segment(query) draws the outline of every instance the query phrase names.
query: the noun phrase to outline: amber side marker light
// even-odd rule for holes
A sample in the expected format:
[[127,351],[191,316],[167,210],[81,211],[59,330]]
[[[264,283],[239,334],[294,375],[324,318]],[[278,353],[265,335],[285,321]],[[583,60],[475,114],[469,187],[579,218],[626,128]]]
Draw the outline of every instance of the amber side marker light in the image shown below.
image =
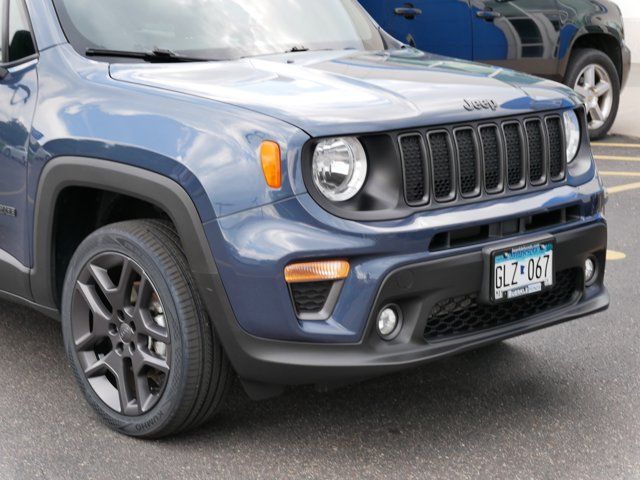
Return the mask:
[[261,163],[266,182],[268,186],[274,189],[279,189],[282,185],[281,158],[281,153],[279,145],[275,142],[271,141],[264,141],[261,145],[260,151]]
[[344,260],[333,260],[331,261],[322,261],[298,263],[288,265],[285,269],[285,279],[287,283],[304,283],[311,282],[334,281],[346,279],[350,271],[350,265],[348,261]]

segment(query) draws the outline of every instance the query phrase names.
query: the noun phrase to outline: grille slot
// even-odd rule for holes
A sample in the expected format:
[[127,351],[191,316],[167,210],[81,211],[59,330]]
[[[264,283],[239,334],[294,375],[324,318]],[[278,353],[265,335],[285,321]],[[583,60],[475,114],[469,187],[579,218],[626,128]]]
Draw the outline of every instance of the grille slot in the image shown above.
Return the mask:
[[547,130],[549,142],[549,174],[552,181],[556,181],[563,180],[565,175],[565,158],[563,135],[561,121],[559,117],[548,117],[546,121]]
[[538,314],[568,305],[577,300],[580,290],[581,271],[577,269],[572,269],[556,273],[556,284],[552,289],[542,293],[496,305],[486,305],[478,302],[479,293],[445,299],[436,304],[430,314],[424,332],[424,338],[428,341],[437,341],[460,335],[478,332],[518,322]]
[[508,175],[508,186],[513,190],[525,187],[524,170],[524,159],[523,142],[519,123],[506,123],[504,127]]
[[434,236],[429,247],[430,252],[441,251],[449,249],[478,244],[511,236],[535,231],[544,228],[555,227],[579,221],[582,217],[580,206],[573,206],[537,213],[533,215],[471,227],[442,232]]
[[453,157],[448,132],[443,131],[429,133],[428,139],[431,159],[434,188],[434,197],[436,201],[441,202],[451,201],[455,198],[454,181],[454,172]]
[[485,187],[488,193],[499,193],[502,189],[502,165],[500,139],[497,126],[485,126],[480,129],[482,142],[484,162],[484,169]]
[[460,191],[463,197],[471,197],[476,196],[480,193],[479,178],[479,161],[474,132],[471,128],[465,128],[455,131],[455,136],[459,167],[459,177]]
[[420,205],[428,202],[427,180],[426,167],[426,154],[422,137],[420,134],[408,134],[400,137],[400,143],[402,159],[404,167],[404,184],[406,200],[409,205],[414,206]]
[[311,314],[321,312],[326,303],[332,288],[334,282],[328,281],[324,282],[317,282],[299,283],[291,284],[290,287],[296,311],[299,314]]
[[544,157],[545,157],[543,140],[544,140],[541,121],[537,119],[533,120],[529,120],[525,122],[528,143],[529,161],[529,178],[532,185],[539,185],[545,182],[545,178]]

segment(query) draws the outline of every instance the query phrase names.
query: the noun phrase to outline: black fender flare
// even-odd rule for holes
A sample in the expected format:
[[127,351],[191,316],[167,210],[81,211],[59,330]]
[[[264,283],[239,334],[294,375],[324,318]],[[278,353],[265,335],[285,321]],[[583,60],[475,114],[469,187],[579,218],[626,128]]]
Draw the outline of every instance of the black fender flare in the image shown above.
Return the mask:
[[[54,264],[52,243],[53,237],[54,210],[60,193],[67,187],[89,187],[127,195],[151,203],[169,215],[176,228],[198,289],[213,326],[236,372],[251,372],[256,368],[255,360],[245,352],[245,346],[260,342],[242,330],[237,321],[216,266],[214,256],[206,236],[202,221],[192,200],[183,187],[168,177],[136,167],[112,161],[83,157],[59,157],[47,163],[40,177],[35,203],[34,222],[34,263],[31,272],[31,289],[35,307],[49,316],[59,318],[58,306],[55,300]],[[282,388],[244,382],[254,398],[264,398],[280,393]]]
[[34,209],[33,252],[34,256],[30,282],[33,299],[37,304],[53,309],[58,307],[55,296],[53,245],[54,212],[60,192],[69,187],[88,187],[126,195],[145,201],[158,207],[168,214],[178,231],[191,269],[196,277],[201,274],[217,275],[217,269],[203,228],[201,219],[191,198],[180,185],[168,177],[140,168],[112,161],[83,157],[69,157],[52,158],[45,166],[39,180]]

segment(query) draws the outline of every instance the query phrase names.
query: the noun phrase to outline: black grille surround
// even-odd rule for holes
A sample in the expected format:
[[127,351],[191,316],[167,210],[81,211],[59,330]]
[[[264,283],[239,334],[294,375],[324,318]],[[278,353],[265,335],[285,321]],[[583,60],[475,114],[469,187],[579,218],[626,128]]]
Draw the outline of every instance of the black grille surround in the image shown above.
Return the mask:
[[[533,190],[555,187],[564,183],[566,179],[565,141],[562,120],[558,113],[545,113],[440,127],[433,127],[398,133],[398,146],[403,167],[405,197],[409,206],[429,209],[448,206],[454,203],[465,203],[524,193]],[[415,148],[407,148],[407,142],[402,140],[409,137],[426,146],[420,158],[424,163],[421,169],[416,164]],[[424,178],[424,184],[416,183],[417,178]],[[411,173],[417,170],[421,173],[420,177]],[[420,198],[413,192],[419,192]]]
[[[491,201],[548,190],[566,185],[570,172],[566,162],[564,124],[561,111],[548,111],[432,126],[414,127],[353,135],[361,142],[368,159],[367,178],[361,190],[351,199],[340,202],[331,201],[318,189],[313,176],[313,154],[323,137],[312,138],[302,147],[302,178],[309,194],[321,208],[340,218],[359,221],[382,221],[406,218],[416,213]],[[577,108],[583,138],[576,164],[585,164],[591,161],[584,110]]]
[[434,341],[445,340],[455,336],[480,332],[518,322],[538,314],[567,306],[579,300],[582,290],[582,272],[578,269],[571,269],[556,273],[556,284],[551,290],[512,301],[494,305],[481,304],[478,300],[478,293],[449,298],[439,302],[433,307],[426,324],[423,337],[428,341]]

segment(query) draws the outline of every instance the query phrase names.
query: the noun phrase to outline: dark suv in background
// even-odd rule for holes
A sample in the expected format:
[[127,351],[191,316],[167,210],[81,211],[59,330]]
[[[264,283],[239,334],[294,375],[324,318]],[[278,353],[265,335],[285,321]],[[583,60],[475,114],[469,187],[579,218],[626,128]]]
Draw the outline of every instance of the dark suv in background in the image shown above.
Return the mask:
[[407,43],[429,52],[511,68],[565,83],[583,95],[588,109],[589,130],[592,138],[596,139],[606,135],[614,123],[618,109],[621,90],[627,79],[631,60],[630,52],[624,42],[624,29],[621,11],[615,3],[607,0],[415,0],[408,4],[401,0],[360,0],[387,32]]

